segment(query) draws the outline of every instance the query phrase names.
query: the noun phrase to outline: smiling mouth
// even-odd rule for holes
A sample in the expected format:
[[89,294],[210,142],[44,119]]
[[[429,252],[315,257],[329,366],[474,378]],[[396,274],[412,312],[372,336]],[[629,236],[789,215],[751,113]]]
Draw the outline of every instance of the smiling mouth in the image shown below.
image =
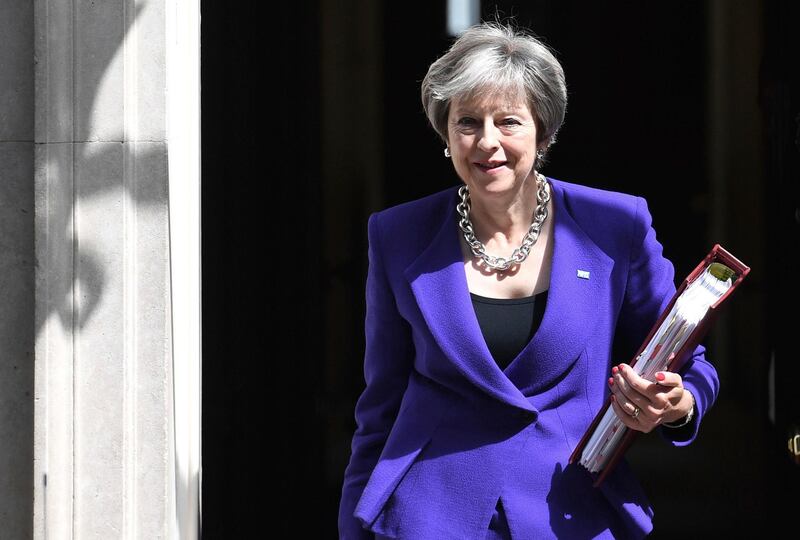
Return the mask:
[[482,169],[487,171],[496,169],[506,165],[509,162],[497,162],[483,163],[478,162],[474,164]]

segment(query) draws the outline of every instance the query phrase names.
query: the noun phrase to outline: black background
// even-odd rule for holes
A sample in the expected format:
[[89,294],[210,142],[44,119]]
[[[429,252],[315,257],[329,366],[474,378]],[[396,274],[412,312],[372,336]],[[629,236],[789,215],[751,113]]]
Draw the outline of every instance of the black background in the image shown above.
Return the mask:
[[[331,207],[323,198],[321,2],[300,1],[274,8],[255,1],[232,4],[202,0],[203,350],[203,533],[206,538],[238,538],[258,531],[283,537],[335,538],[338,501],[347,456],[330,450],[347,446],[354,427],[353,406],[363,386],[363,290],[366,267],[366,216],[374,209],[364,201],[354,201],[349,209]],[[676,280],[685,276],[708,250],[709,203],[707,130],[708,16],[703,2],[588,2],[584,1],[484,2],[483,18],[514,16],[518,24],[532,29],[556,50],[566,72],[569,95],[567,118],[544,173],[568,181],[646,196],[666,255],[676,264]],[[764,55],[759,83],[764,132],[748,143],[764,146],[763,185],[736,184],[737,189],[763,190],[767,202],[755,210],[767,222],[763,243],[769,256],[767,268],[754,270],[746,285],[764,293],[765,300],[752,315],[752,324],[769,328],[763,358],[749,359],[725,384],[722,396],[753,416],[716,422],[736,431],[715,430],[710,419],[697,448],[648,466],[648,446],[639,449],[640,476],[656,508],[656,536],[735,533],[789,522],[800,492],[798,470],[785,457],[785,430],[799,415],[792,388],[800,375],[790,341],[798,317],[777,315],[799,295],[791,280],[766,279],[766,275],[795,275],[798,262],[798,151],[795,140],[798,100],[797,7],[789,1],[763,2]],[[445,33],[445,1],[384,2],[382,20],[382,178],[385,207],[441,190],[458,182],[419,103],[419,85],[429,65],[452,41]],[[353,290],[352,309],[344,315],[349,333],[334,342],[325,339],[325,297],[333,283]],[[329,265],[322,242],[325,214],[353,219],[346,264]],[[779,361],[776,426],[767,421],[766,389],[768,362],[772,350]],[[334,369],[346,383],[331,387],[324,375]],[[359,160],[362,144],[354,139],[348,159]],[[690,495],[698,490],[710,498],[704,501]]]

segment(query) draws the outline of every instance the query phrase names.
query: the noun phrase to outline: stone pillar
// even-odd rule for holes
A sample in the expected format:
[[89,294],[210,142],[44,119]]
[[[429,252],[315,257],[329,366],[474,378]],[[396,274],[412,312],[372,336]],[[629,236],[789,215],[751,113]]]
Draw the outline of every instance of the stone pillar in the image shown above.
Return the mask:
[[169,0],[35,0],[35,325],[35,402],[33,534],[36,538],[64,539],[167,538],[171,520],[170,431],[171,366],[167,181],[165,11]]

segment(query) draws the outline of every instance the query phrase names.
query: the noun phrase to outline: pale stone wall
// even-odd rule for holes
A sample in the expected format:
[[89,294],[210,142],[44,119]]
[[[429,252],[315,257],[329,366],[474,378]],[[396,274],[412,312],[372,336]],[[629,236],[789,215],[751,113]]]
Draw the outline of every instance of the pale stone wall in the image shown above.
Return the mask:
[[170,349],[165,52],[165,0],[35,0],[35,162],[35,191],[36,263],[35,326],[36,332],[34,509],[27,514],[36,538],[110,539],[117,538],[165,539],[169,530],[169,443]]

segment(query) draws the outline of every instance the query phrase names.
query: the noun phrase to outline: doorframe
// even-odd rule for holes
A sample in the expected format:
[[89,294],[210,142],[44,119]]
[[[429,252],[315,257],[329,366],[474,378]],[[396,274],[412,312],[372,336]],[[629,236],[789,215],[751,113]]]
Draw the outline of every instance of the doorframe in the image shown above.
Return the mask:
[[167,3],[167,124],[169,165],[170,297],[172,340],[172,395],[170,464],[173,477],[171,500],[171,537],[183,540],[194,540],[200,537],[201,517],[202,462],[201,457],[202,353],[201,191],[200,70],[200,0],[173,0]]

